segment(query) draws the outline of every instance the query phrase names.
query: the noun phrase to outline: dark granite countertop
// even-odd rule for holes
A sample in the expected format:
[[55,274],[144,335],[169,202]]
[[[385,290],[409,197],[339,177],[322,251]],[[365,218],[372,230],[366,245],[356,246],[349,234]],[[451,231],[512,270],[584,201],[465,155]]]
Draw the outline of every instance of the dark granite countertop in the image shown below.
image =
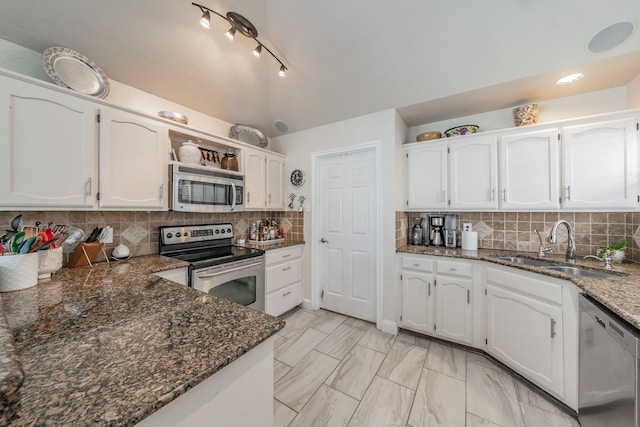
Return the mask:
[[246,242],[242,244],[237,245],[250,248],[259,249],[265,251],[282,248],[298,245],[304,245],[305,241],[295,240],[286,240],[283,242],[258,244]]
[[[536,258],[536,253],[492,250],[464,251],[460,249],[452,249],[407,245],[397,249],[397,252],[430,255],[486,261],[543,274],[553,277],[568,280],[576,285],[584,292],[611,310],[634,327],[640,330],[640,264],[625,262],[621,264],[614,264],[613,274],[604,278],[572,275],[539,267],[525,265],[499,259],[500,256],[519,255],[530,258]],[[575,265],[591,269],[602,270],[603,263],[597,260],[577,258]],[[567,264],[563,255],[552,254],[544,256],[546,260],[551,261],[555,264]]]
[[[158,277],[151,273],[186,266],[184,262],[159,256],[145,256],[115,263],[61,270],[50,280],[28,289],[0,294],[4,319],[0,318],[0,394],[1,399],[0,426],[59,425],[126,426],[133,425],[201,382],[270,337],[285,325],[282,320],[217,298]],[[15,393],[11,393],[22,381],[24,371],[24,383]]]

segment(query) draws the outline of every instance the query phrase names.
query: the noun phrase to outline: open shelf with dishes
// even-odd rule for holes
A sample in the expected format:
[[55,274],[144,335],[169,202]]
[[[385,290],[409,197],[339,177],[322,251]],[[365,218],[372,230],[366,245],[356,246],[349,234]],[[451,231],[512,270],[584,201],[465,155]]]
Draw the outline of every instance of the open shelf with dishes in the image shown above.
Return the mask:
[[[226,141],[222,142],[201,137],[194,134],[188,134],[170,129],[169,134],[171,145],[171,160],[200,166],[220,168],[242,172],[242,167],[241,156],[242,152],[241,148],[229,145]],[[187,147],[182,150],[181,147]],[[227,160],[224,159],[226,154]]]

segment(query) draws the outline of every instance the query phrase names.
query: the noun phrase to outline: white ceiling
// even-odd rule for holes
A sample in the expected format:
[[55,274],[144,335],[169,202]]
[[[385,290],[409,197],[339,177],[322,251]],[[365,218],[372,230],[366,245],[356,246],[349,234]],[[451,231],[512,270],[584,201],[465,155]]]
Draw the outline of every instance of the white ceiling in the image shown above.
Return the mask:
[[[284,120],[292,132],[396,107],[408,126],[623,85],[640,74],[640,30],[613,50],[593,55],[585,48],[592,36],[609,24],[629,19],[638,27],[640,15],[639,0],[368,0],[198,0],[204,5],[224,14],[231,9],[249,18],[258,29],[260,40],[280,57],[289,69],[285,78],[276,76],[280,64],[264,53],[257,61],[251,54],[256,42],[238,35],[232,44],[224,36],[229,23],[212,15],[210,31],[197,24],[202,12],[186,0],[19,0],[0,0],[0,37],[42,53],[49,46],[63,46],[79,51],[96,62],[110,78],[229,122],[254,125],[270,137],[282,134],[274,128],[274,120]],[[559,87],[552,84],[562,75],[579,71],[587,76],[575,85]]]

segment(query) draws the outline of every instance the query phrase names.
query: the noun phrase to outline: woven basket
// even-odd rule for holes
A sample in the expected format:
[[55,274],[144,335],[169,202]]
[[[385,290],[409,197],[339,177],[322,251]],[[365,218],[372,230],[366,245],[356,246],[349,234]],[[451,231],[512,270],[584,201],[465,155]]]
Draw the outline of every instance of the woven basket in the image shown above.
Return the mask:
[[527,104],[513,109],[514,120],[515,126],[520,126],[529,125],[537,123],[537,116],[539,108],[538,104]]
[[0,256],[0,292],[9,292],[29,288],[35,286],[38,282],[38,253],[34,252],[29,254]]

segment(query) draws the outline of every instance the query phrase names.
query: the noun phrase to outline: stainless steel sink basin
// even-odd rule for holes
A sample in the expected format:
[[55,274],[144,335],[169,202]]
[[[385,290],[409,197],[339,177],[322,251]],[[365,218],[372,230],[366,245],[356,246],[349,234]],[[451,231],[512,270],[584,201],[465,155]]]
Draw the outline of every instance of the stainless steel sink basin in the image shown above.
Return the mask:
[[543,268],[547,269],[562,272],[571,275],[577,276],[600,277],[609,277],[613,274],[601,271],[598,271],[571,266],[559,265],[552,265],[550,266],[546,266]]
[[498,259],[499,259],[519,264],[527,265],[532,266],[544,266],[549,265],[549,261],[539,260],[518,256],[499,256]]

